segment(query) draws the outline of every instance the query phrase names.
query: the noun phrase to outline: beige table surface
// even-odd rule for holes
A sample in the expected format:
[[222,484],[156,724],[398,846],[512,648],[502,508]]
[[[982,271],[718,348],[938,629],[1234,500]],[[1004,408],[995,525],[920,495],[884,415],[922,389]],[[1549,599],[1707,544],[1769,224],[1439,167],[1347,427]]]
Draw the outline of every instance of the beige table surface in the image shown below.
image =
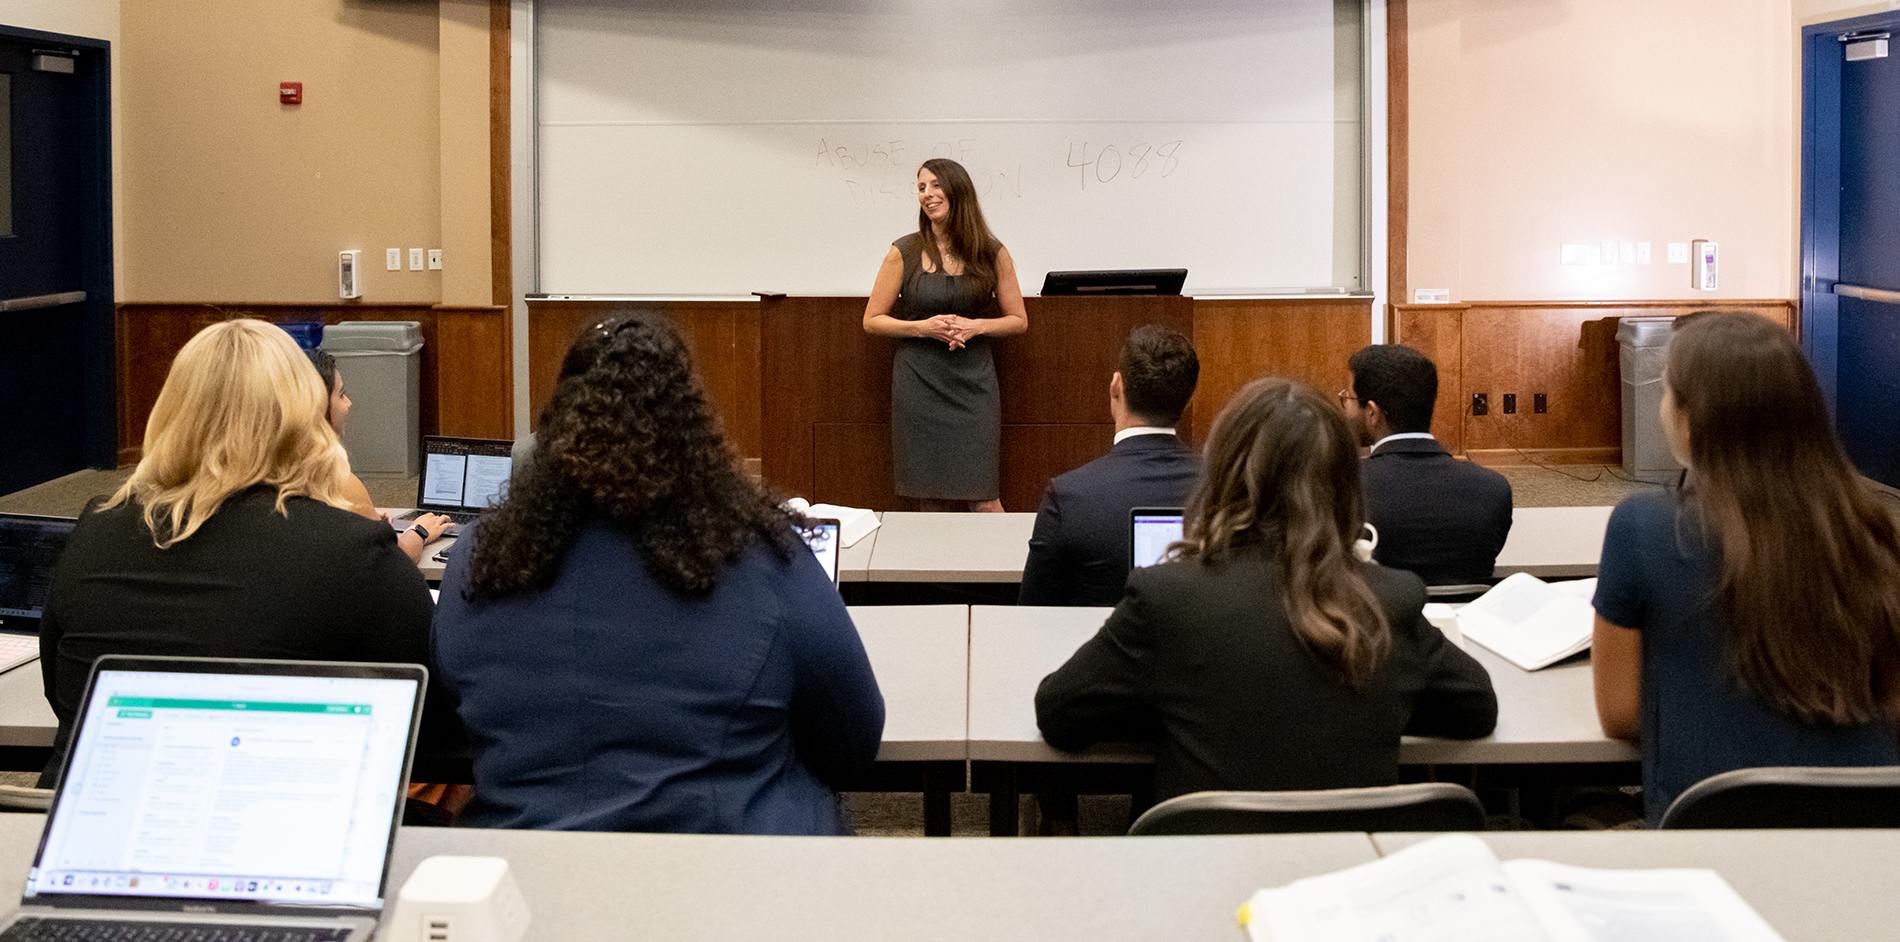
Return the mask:
[[[1095,633],[1111,609],[974,606],[971,611],[970,672],[970,759],[978,761],[1043,762],[1115,762],[1150,761],[1150,750],[1141,744],[1105,744],[1079,753],[1056,750],[1042,740],[1035,721],[1034,696],[1037,685]],[[1637,761],[1638,753],[1629,742],[1604,738],[1597,721],[1588,661],[1569,663],[1536,672],[1524,672],[1473,643],[1466,647],[1491,675],[1501,703],[1498,727],[1489,738],[1467,741],[1406,737],[1401,745],[1401,761],[1407,764],[1526,764]]]
[[[389,872],[391,898],[422,858],[435,854],[494,855],[508,859],[531,913],[528,940],[897,939],[967,942],[977,939],[1099,940],[1243,939],[1233,913],[1257,889],[1374,860],[1376,852],[1365,834],[1333,834],[1167,838],[1088,838],[1014,841],[983,838],[864,838],[730,837],[402,828]],[[0,913],[13,913],[45,818],[38,815],[0,815]]]
[[[1752,830],[1718,831],[1487,832],[1479,835],[1502,860],[1532,858],[1579,866],[1628,869],[1703,868],[1716,870],[1745,900],[1790,942],[1891,939],[1900,934],[1900,830]],[[1417,834],[1375,834],[1374,841],[1385,854],[1430,837]]]
[[888,512],[883,514],[867,576],[872,582],[1020,582],[1035,517],[1034,513],[936,513]]
[[[887,761],[962,761],[966,756],[968,607],[959,605],[858,607],[850,609],[885,698],[887,718],[880,759]],[[50,747],[56,728],[56,719],[45,700],[37,660],[0,675],[0,746]]]
[[1500,578],[1520,572],[1543,577],[1589,577],[1596,576],[1609,517],[1614,508],[1610,506],[1573,506],[1569,507],[1520,507],[1513,510],[1513,526],[1495,564],[1494,575]]

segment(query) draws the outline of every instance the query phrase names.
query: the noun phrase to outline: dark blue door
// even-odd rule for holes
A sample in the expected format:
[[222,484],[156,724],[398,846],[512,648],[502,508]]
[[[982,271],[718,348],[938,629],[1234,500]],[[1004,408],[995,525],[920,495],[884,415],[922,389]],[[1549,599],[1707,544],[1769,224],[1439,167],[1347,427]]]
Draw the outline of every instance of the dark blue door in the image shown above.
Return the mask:
[[1888,57],[1842,62],[1841,71],[1840,249],[1837,294],[1838,351],[1837,412],[1840,432],[1851,457],[1866,476],[1900,488],[1900,58]]
[[115,459],[111,261],[108,69],[105,43],[0,28],[0,146],[7,148],[0,162],[0,495],[91,465],[110,466]]

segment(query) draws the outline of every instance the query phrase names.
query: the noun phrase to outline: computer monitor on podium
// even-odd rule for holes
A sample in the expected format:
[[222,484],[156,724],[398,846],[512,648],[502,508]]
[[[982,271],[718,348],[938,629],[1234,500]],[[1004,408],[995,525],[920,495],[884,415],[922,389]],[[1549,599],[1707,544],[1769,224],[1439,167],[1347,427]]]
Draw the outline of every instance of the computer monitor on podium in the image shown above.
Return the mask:
[[1149,269],[1070,271],[1052,271],[1047,273],[1040,294],[1044,296],[1115,295],[1180,295],[1187,273],[1186,268],[1172,269]]

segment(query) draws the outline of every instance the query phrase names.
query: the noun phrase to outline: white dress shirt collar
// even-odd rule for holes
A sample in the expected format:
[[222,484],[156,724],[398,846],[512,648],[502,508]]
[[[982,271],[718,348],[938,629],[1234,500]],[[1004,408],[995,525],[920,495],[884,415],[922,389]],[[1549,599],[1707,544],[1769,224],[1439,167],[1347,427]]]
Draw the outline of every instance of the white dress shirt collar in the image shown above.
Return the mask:
[[1396,433],[1380,439],[1370,447],[1368,454],[1376,453],[1379,448],[1385,444],[1392,441],[1413,439],[1434,440],[1434,436],[1428,432],[1409,432],[1405,433]]
[[1121,430],[1115,434],[1113,444],[1118,445],[1126,439],[1137,436],[1163,434],[1172,436],[1177,434],[1177,430],[1172,427],[1159,427],[1139,426]]

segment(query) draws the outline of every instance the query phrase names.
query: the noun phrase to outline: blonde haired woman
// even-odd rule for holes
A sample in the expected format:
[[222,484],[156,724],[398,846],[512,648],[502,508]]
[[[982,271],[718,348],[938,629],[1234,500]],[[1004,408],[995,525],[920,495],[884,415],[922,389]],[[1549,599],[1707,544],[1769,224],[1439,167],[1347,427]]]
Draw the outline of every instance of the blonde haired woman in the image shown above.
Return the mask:
[[1174,561],[1131,572],[1124,597],[1097,635],[1041,683],[1035,703],[1044,738],[1059,748],[1080,748],[1095,742],[1157,739],[1154,797],[1159,800],[1195,791],[1230,789],[1275,790],[1356,787],[1397,783],[1401,734],[1470,738],[1487,735],[1496,723],[1497,702],[1487,673],[1423,618],[1424,585],[1415,575],[1355,560],[1352,549],[1364,522],[1356,438],[1331,399],[1288,379],[1262,379],[1245,386],[1216,417],[1207,447],[1204,477],[1185,510],[1185,539],[1173,547]]
[[346,455],[326,419],[328,395],[308,361],[285,331],[259,320],[232,320],[210,326],[191,339],[177,355],[147,424],[142,459],[124,487],[81,518],[55,573],[40,634],[45,692],[59,721],[52,758],[41,783],[54,785],[92,662],[104,654],[183,655],[423,663],[433,605],[423,582],[388,526],[351,512],[344,490],[349,471]]

